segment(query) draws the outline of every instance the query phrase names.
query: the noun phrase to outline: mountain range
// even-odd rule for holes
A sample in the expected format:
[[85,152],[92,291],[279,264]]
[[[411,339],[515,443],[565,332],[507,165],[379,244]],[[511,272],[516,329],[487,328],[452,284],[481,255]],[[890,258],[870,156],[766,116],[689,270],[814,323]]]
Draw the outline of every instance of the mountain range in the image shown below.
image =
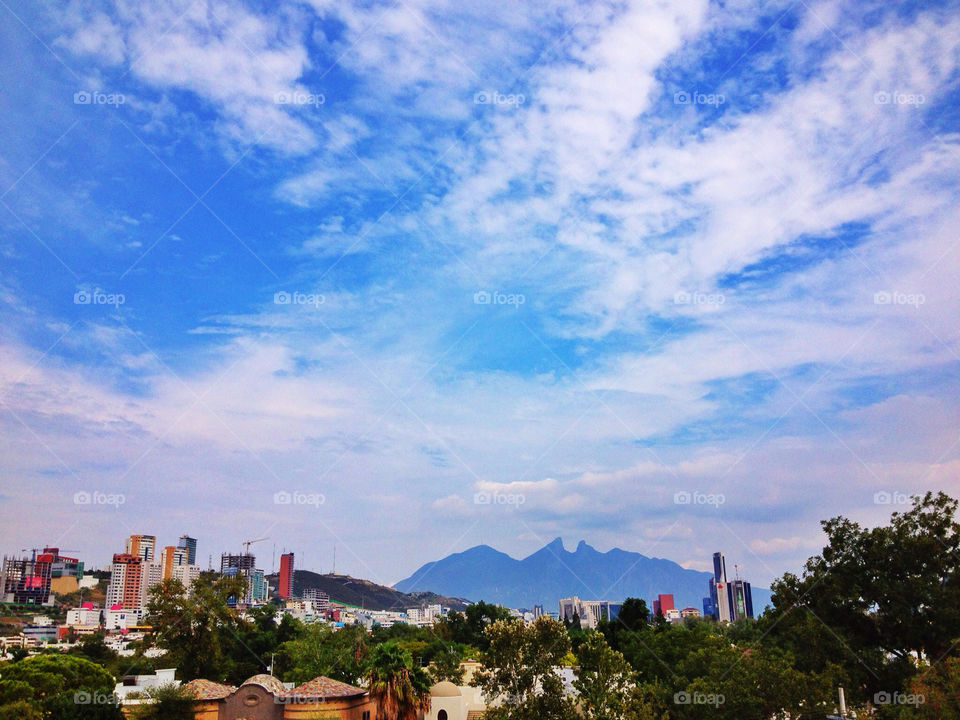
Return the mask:
[[[559,598],[576,595],[583,599],[621,601],[628,597],[643,598],[652,609],[652,601],[660,593],[673,594],[676,607],[690,606],[702,610],[702,600],[708,593],[708,583],[711,573],[689,570],[670,560],[650,557],[616,548],[601,553],[581,539],[574,552],[567,551],[561,539],[557,538],[521,561],[486,545],[480,545],[424,565],[409,577],[396,583],[394,588],[405,593],[425,591],[501,604],[513,608],[531,608],[538,603],[548,612],[556,609]],[[753,586],[754,614],[759,615],[770,600],[770,590]]]

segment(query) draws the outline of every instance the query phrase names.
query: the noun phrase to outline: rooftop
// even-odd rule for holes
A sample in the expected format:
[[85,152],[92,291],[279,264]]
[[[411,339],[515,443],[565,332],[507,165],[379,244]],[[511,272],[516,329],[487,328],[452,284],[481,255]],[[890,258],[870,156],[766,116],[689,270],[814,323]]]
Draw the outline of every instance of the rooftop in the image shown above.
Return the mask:
[[296,687],[286,693],[286,697],[313,698],[349,697],[367,693],[365,689],[357,687],[323,676],[319,676]]

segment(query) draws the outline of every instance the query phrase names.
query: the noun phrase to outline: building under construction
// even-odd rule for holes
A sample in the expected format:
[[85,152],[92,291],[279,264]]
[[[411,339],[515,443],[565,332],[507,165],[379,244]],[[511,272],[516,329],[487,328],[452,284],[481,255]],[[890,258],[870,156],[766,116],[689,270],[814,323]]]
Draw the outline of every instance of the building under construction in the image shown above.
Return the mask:
[[51,570],[55,555],[48,553],[34,553],[30,558],[16,558],[4,556],[2,570],[0,574],[0,598],[4,602],[43,605],[51,605]]

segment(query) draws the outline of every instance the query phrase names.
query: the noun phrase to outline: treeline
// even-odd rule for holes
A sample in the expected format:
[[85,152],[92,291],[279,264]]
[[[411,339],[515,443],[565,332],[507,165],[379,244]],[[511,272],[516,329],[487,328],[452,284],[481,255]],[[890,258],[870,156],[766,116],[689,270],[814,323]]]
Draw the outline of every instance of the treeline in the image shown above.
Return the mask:
[[[502,607],[480,602],[424,628],[399,624],[367,633],[360,625],[336,629],[321,623],[305,625],[286,614],[278,624],[274,605],[253,609],[243,618],[226,602],[239,594],[238,578],[200,579],[189,594],[177,581],[166,581],[151,594],[148,622],[155,629],[133,658],[118,658],[97,635],[85,639],[65,658],[42,655],[0,665],[0,718],[115,717],[108,714],[68,714],[70,706],[61,700],[70,689],[107,692],[113,677],[176,666],[180,680],[203,678],[238,685],[250,676],[271,670],[284,681],[300,683],[320,675],[371,688],[386,719],[411,718],[429,706],[429,686],[441,680],[464,683],[462,660],[473,659],[482,665],[472,680],[488,698],[504,701],[485,715],[490,720],[684,720],[691,719],[821,720],[837,710],[837,687],[844,687],[849,711],[884,720],[960,718],[960,529],[955,498],[930,492],[880,528],[866,529],[840,516],[822,523],[829,542],[822,552],[808,561],[799,575],[787,574],[773,584],[773,606],[758,619],[722,625],[710,619],[691,619],[675,624],[651,616],[643,600],[627,599],[617,618],[589,631],[545,617],[527,626]],[[67,680],[38,679],[35,674],[56,673],[56,662],[65,662]],[[155,660],[145,654],[151,646],[167,652]],[[97,671],[83,672],[76,663],[88,663]],[[40,697],[30,688],[53,688]]]

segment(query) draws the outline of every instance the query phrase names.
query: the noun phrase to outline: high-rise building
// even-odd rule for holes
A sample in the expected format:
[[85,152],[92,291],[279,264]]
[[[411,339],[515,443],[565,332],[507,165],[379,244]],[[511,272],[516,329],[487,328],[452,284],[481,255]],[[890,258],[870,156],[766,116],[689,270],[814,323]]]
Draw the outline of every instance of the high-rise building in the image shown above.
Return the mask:
[[675,609],[673,594],[658,594],[657,598],[653,602],[653,612],[654,616],[661,614],[666,615],[668,610],[672,610]]
[[293,597],[294,567],[294,552],[281,554],[280,561],[278,588],[278,594],[280,598],[287,599]]
[[734,619],[749,618],[753,618],[752,592],[750,583],[740,579],[735,579],[731,585],[731,594],[733,599]]
[[40,554],[35,553],[29,558],[9,558],[4,555],[2,569],[0,573],[0,598],[5,602],[52,605],[50,590],[51,586],[51,572],[54,554],[45,552]]
[[140,556],[129,553],[118,553],[113,556],[111,568],[111,576],[106,595],[106,605],[108,609],[117,606],[123,609],[135,610],[141,606],[144,561]]
[[156,538],[152,535],[135,534],[129,536],[126,542],[125,554],[136,556],[145,561],[153,562],[156,544]]
[[715,616],[716,614],[712,597],[711,596],[707,596],[702,599],[703,616]]
[[243,596],[239,598],[234,598],[229,602],[248,605],[259,605],[267,601],[268,595],[268,585],[263,570],[253,568],[244,570],[236,566],[226,567],[223,575],[228,577],[237,576],[243,577],[246,582],[246,588]]
[[709,581],[710,598],[704,598],[704,613],[708,613],[708,599],[710,613],[721,622],[727,622],[745,618],[753,618],[752,593],[750,583],[738,578],[730,582],[727,577],[724,556],[722,552],[717,552],[713,554],[714,575]]
[[255,569],[255,556],[249,553],[237,555],[227,553],[223,553],[221,557],[221,574],[226,573],[227,569],[234,568],[243,571],[249,571]]
[[168,579],[173,577],[173,571],[176,566],[187,564],[188,553],[186,548],[178,546],[166,546],[162,552],[163,579]]
[[201,569],[198,565],[184,564],[173,566],[172,577],[180,581],[190,592],[193,581],[200,577]]
[[196,539],[186,535],[181,535],[179,541],[178,546],[187,550],[187,559],[186,564],[192,565],[196,565],[197,540]]

